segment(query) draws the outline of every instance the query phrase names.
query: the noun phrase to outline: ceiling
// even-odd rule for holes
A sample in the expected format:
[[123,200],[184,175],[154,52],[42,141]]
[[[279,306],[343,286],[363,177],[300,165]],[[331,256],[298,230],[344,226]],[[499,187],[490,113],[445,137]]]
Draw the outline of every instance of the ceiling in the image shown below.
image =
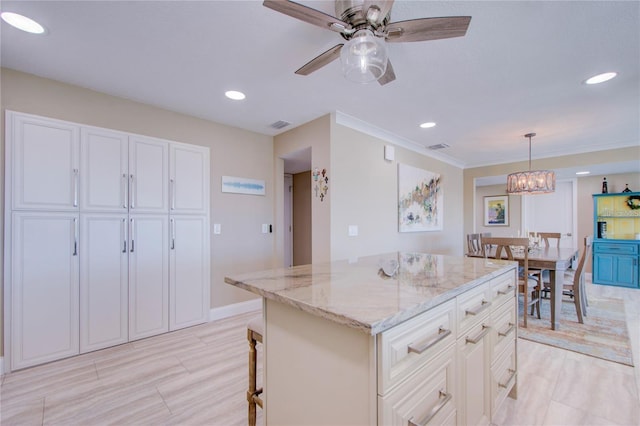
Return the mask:
[[[47,27],[46,35],[38,36],[20,32],[3,22],[1,30],[1,62],[7,67],[267,135],[275,135],[336,110],[347,121],[372,127],[390,140],[418,149],[464,168],[527,160],[529,150],[525,133],[536,132],[531,153],[536,158],[640,145],[640,1],[395,1],[390,21],[446,16],[473,16],[466,37],[433,41],[389,44],[389,55],[398,79],[386,85],[349,83],[342,75],[338,60],[306,77],[293,74],[299,67],[342,40],[337,33],[310,25],[262,6],[262,1],[2,1],[0,9],[25,14]],[[618,71],[618,77],[601,85],[585,86],[584,79],[605,71]],[[332,1],[299,1],[334,16]],[[243,91],[248,97],[243,101],[231,101],[223,96],[230,89]],[[292,123],[279,131],[269,126],[280,119]],[[451,147],[434,152],[423,147],[444,143]],[[434,129],[420,129],[420,122],[436,121]],[[635,161],[636,171],[640,171],[640,161]]]

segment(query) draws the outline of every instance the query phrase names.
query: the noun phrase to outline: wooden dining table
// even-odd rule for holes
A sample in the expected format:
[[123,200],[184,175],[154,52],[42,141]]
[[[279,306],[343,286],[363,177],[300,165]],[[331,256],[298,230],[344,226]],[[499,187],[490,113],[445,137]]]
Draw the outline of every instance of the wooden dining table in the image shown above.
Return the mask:
[[[559,321],[561,317],[564,276],[565,270],[571,266],[573,259],[580,253],[578,248],[559,247],[540,247],[530,249],[528,257],[528,267],[531,269],[537,269],[548,270],[550,275],[551,325],[551,329],[555,330],[559,330]],[[476,257],[480,257],[495,258],[495,246],[485,254],[480,252],[475,252],[467,253],[467,256]],[[523,266],[524,258],[522,253],[513,252],[514,260],[518,261],[521,267]]]

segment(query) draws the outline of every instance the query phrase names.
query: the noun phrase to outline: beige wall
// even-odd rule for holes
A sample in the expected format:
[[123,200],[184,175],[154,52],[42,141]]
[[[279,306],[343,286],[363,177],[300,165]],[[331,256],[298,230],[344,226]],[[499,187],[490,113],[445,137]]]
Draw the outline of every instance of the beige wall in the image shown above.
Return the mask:
[[489,232],[493,237],[504,237],[517,236],[518,232],[521,228],[521,196],[509,197],[509,209],[508,213],[509,219],[509,226],[484,226],[484,196],[506,195],[506,184],[503,185],[489,185],[476,188],[475,219],[475,225],[476,233],[485,233]]
[[[261,234],[261,223],[273,223],[274,184],[273,179],[273,141],[271,137],[238,129],[69,85],[2,68],[1,82],[2,128],[0,132],[2,136],[0,180],[4,191],[4,110],[12,110],[96,126],[209,147],[211,151],[211,223],[221,223],[222,233],[211,237],[211,307],[217,307],[251,299],[251,294],[223,283],[224,275],[243,271],[264,269],[273,266],[274,234]],[[227,175],[266,180],[266,196],[257,196],[221,193],[221,175]],[[4,217],[4,194],[1,212]]]
[[[474,178],[503,175],[528,167],[528,163],[511,163],[500,165],[468,169],[464,170],[465,213],[464,220],[464,234],[473,232],[475,214],[476,232],[482,232],[483,227],[477,226],[482,223],[482,195],[487,191],[496,193],[492,195],[504,193],[506,184],[474,188]],[[640,159],[640,143],[638,147],[627,148],[536,160],[532,168],[537,169],[553,169],[577,166],[587,166],[595,164],[625,162],[631,159]],[[593,206],[592,195],[601,192],[601,185],[604,176],[594,175],[588,175],[577,178],[577,240],[581,245],[585,236],[593,234]],[[632,190],[640,192],[640,173],[625,173],[606,176],[610,193],[622,191],[627,182]],[[519,196],[510,197],[511,216],[513,235],[517,233],[515,220],[519,221],[520,212],[516,213],[514,208],[519,208]],[[587,272],[591,272],[591,262],[587,266]],[[496,227],[488,231],[498,235],[498,231],[493,232]]]
[[292,198],[293,212],[293,265],[303,265],[312,263],[312,234],[311,211],[312,194],[311,171],[293,174],[293,194]]
[[[331,224],[331,235],[332,259],[346,259],[392,251],[418,251],[454,255],[463,255],[462,239],[463,199],[461,191],[463,174],[461,169],[395,145],[395,161],[384,160],[384,146],[389,143],[344,126],[335,123],[332,130],[330,191],[332,199]],[[441,174],[444,205],[444,231],[400,233],[398,229],[398,162]],[[358,225],[358,236],[348,236],[348,225]]]
[[[577,166],[584,166],[622,162],[640,158],[640,140],[638,145],[633,147],[570,155],[534,160],[532,164],[532,169],[558,169]],[[474,211],[473,206],[474,202],[475,178],[505,175],[520,170],[526,170],[529,162],[516,162],[483,167],[469,168],[464,170],[464,178],[463,189],[465,206],[464,225],[464,234],[473,232]],[[589,189],[592,193],[600,193],[600,183]],[[612,189],[611,185],[618,185],[617,181],[609,185],[610,193],[614,190],[621,191],[624,187]],[[581,180],[586,178],[579,178],[578,183],[579,187]],[[614,178],[607,175],[608,181]],[[633,190],[633,185],[628,182]],[[640,190],[639,184],[636,189]]]
[[[284,185],[284,163],[282,158],[291,153],[311,147],[311,168],[327,169],[330,179],[332,175],[330,165],[331,115],[326,115],[278,135],[274,139],[274,179],[277,191],[274,209],[277,223],[283,223],[284,201],[283,191]],[[329,230],[331,221],[330,213],[332,193],[332,183],[330,180],[329,187],[328,196],[322,201],[313,194],[311,199],[312,237],[312,263],[329,261],[331,251]],[[282,265],[284,235],[280,226],[276,231],[276,245],[279,265]]]

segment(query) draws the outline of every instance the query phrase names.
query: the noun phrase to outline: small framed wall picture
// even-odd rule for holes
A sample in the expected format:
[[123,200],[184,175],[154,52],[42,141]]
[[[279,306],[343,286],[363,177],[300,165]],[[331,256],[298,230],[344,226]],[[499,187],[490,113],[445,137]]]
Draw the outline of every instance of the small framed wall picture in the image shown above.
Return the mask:
[[484,196],[484,226],[509,226],[509,199],[508,195],[500,195],[496,196]]

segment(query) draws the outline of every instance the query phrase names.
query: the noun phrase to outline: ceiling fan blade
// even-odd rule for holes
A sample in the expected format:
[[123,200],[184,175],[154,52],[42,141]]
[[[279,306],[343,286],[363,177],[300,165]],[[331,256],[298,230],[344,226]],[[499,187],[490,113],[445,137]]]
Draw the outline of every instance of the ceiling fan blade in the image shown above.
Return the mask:
[[351,25],[337,18],[317,10],[289,0],[265,0],[263,3],[264,6],[276,11],[322,28],[329,29],[340,32],[346,29],[350,29]]
[[341,49],[343,46],[343,44],[339,44],[326,51],[310,61],[295,72],[295,74],[302,75],[307,75],[317,70],[326,65],[339,58]]
[[396,77],[390,60],[388,60],[386,70],[384,74],[377,80],[380,85],[384,85],[393,81],[397,78]]
[[364,0],[362,10],[363,15],[369,19],[368,12],[371,7],[374,6],[380,11],[372,12],[377,14],[373,18],[372,23],[378,24],[382,23],[384,19],[388,14],[393,6],[394,0]]
[[458,17],[450,17],[426,18],[402,21],[391,23],[387,25],[385,31],[387,35],[386,41],[391,42],[410,42],[443,39],[464,36],[468,28],[471,18],[470,16],[462,16]]

